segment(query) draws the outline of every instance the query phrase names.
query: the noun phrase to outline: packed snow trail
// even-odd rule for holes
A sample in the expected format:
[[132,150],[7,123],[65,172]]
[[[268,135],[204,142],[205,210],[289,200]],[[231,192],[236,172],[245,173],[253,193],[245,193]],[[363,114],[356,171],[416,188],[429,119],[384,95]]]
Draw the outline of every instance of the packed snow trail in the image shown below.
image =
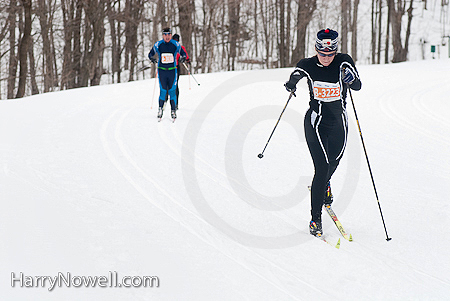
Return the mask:
[[[303,117],[309,103],[305,81],[300,82],[297,97],[292,98],[262,159],[258,157],[289,96],[282,86],[292,70],[288,69],[220,73],[195,76],[203,85],[187,89],[187,77],[180,78],[180,108],[176,122],[157,122],[156,109],[150,110],[153,80],[43,94],[18,100],[0,101],[0,191],[2,206],[0,213],[0,236],[4,242],[0,248],[0,299],[67,300],[149,300],[306,300],[352,300],[445,299],[450,292],[448,242],[444,239],[450,231],[450,215],[443,208],[445,189],[450,186],[450,162],[448,154],[450,123],[446,115],[450,108],[450,59],[376,66],[358,66],[363,84],[362,90],[353,94],[389,234],[393,239],[387,243],[350,104],[348,145],[342,162],[333,178],[334,210],[354,241],[341,240],[340,250],[333,248],[309,235],[309,191],[313,168],[303,133]],[[116,271],[121,276],[157,275],[160,280],[159,288],[75,288],[57,287],[53,289],[11,287],[11,274],[56,276],[60,272],[80,276],[108,275],[109,271]],[[327,240],[336,242],[340,235],[330,218],[323,218]]]

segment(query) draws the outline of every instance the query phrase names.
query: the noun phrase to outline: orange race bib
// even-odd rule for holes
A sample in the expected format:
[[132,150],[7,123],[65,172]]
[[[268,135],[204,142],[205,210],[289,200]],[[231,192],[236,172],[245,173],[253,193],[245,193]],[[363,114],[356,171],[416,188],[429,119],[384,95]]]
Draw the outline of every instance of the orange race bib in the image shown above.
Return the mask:
[[340,86],[339,83],[331,83],[318,81],[314,81],[313,85],[314,97],[317,100],[325,102],[330,102],[338,100],[340,100],[341,94]]
[[162,53],[161,56],[161,61],[163,64],[174,63],[174,57],[172,53]]

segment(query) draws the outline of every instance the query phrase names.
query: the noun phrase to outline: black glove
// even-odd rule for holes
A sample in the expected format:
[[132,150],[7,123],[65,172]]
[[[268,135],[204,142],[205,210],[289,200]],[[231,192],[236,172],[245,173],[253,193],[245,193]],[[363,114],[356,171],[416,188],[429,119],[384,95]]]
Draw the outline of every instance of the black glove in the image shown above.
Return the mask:
[[299,72],[300,71],[296,70],[290,75],[290,79],[283,85],[285,86],[287,91],[293,93],[296,91],[296,85],[300,79],[304,77],[304,74]]
[[151,57],[150,60],[151,62],[156,64],[158,61],[156,58]]
[[354,81],[356,78],[356,77],[353,71],[349,68],[345,68],[344,71],[343,78],[343,82],[348,84],[351,85]]
[[284,85],[286,89],[288,92],[292,93],[296,91],[296,84],[291,83],[290,81],[287,81]]
[[186,56],[180,56],[179,60],[179,64],[180,62],[181,64],[185,62],[186,62]]
[[187,64],[191,64],[190,58],[187,58],[186,61]]

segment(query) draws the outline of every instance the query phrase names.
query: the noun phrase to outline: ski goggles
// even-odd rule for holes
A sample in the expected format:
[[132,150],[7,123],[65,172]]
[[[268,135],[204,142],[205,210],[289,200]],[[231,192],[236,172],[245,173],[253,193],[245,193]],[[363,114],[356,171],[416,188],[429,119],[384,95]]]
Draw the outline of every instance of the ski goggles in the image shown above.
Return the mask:
[[316,52],[322,57],[332,57],[336,55],[336,52],[335,52],[328,54],[322,53],[318,51]]

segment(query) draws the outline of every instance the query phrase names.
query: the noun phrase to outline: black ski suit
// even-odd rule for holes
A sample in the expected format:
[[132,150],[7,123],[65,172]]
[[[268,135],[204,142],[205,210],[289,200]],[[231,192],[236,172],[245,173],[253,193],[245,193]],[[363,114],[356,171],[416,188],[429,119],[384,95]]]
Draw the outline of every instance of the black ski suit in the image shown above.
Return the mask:
[[320,64],[317,56],[300,60],[290,78],[289,82],[296,84],[300,78],[307,77],[310,95],[310,107],[305,116],[304,127],[307,144],[314,164],[315,172],[311,187],[311,210],[312,220],[317,221],[321,220],[322,205],[324,200],[328,182],[335,171],[344,152],[347,139],[347,120],[346,105],[347,85],[343,82],[342,70],[349,67],[357,77],[349,87],[354,90],[360,90],[361,82],[352,58],[348,54],[337,53],[330,65],[326,67]]

